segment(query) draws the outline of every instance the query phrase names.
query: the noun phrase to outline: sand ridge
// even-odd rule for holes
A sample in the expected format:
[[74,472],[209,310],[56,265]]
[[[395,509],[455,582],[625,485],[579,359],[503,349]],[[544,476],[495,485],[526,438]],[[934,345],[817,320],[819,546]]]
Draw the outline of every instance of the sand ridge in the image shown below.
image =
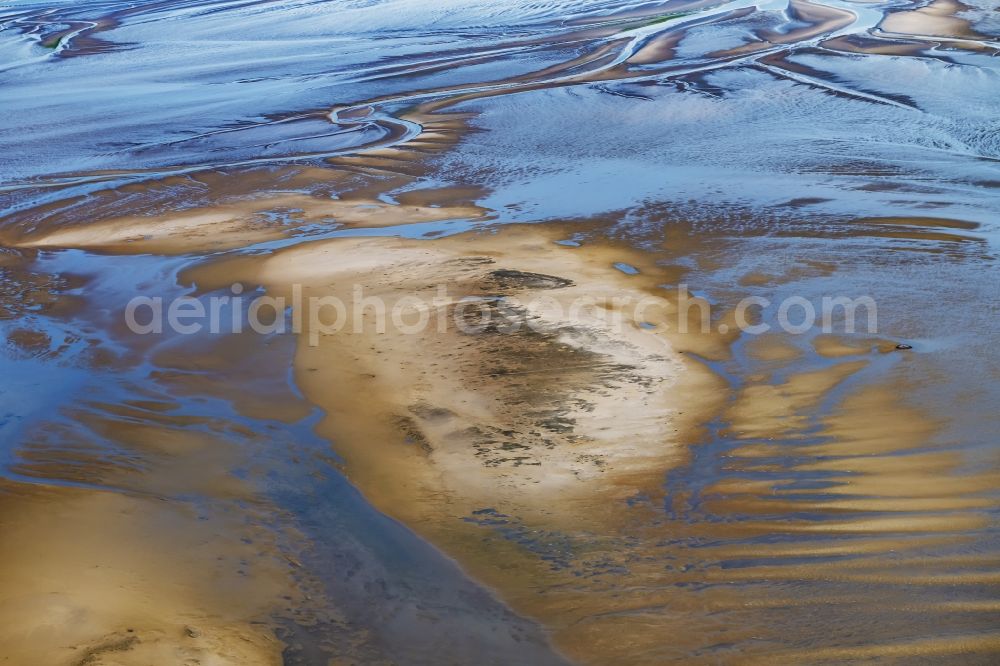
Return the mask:
[[[636,493],[635,479],[646,477],[651,483],[677,453],[679,434],[699,409],[680,399],[681,387],[712,386],[710,376],[674,350],[668,337],[629,308],[645,299],[658,304],[665,320],[672,305],[652,288],[656,274],[626,275],[612,267],[615,260],[641,261],[612,246],[563,247],[554,243],[555,231],[529,225],[428,241],[389,238],[321,240],[276,252],[261,262],[223,261],[191,270],[184,276],[204,291],[234,280],[264,285],[270,294],[290,295],[293,285],[301,286],[304,298],[334,296],[350,303],[356,288],[368,299],[382,299],[389,309],[402,297],[421,297],[435,308],[425,329],[411,332],[414,312],[379,333],[371,305],[335,333],[319,336],[314,347],[303,332],[295,360],[297,382],[306,396],[328,413],[319,430],[334,441],[356,483],[385,510],[416,520],[445,512],[458,519],[485,508],[510,509],[550,521],[567,522],[602,518],[582,509]],[[457,330],[457,320],[478,326],[485,311],[491,324],[473,332]],[[437,301],[439,285],[448,286],[447,296]]]

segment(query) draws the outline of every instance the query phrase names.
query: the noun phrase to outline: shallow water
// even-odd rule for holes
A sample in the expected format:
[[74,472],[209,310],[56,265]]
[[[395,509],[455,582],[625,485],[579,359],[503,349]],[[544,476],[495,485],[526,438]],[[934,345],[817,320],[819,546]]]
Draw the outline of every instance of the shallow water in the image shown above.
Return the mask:
[[[331,655],[375,663],[556,663],[565,658],[583,663],[914,660],[992,663],[1000,650],[997,595],[1000,366],[996,328],[1000,237],[1000,42],[995,2],[970,2],[545,2],[299,1],[32,2],[0,7],[0,219],[3,353],[0,357],[0,460],[9,497],[31,497],[33,486],[162,500],[194,511],[235,544],[246,543],[249,523],[272,535],[260,551],[291,572],[288,599],[232,620],[275,626],[287,663],[319,663]],[[877,331],[838,335],[713,333],[712,342],[672,333],[671,344],[719,379],[711,414],[664,446],[672,456],[623,502],[580,509],[606,518],[600,528],[547,524],[503,506],[475,506],[457,521],[461,499],[399,492],[419,510],[377,502],[395,482],[338,457],[351,443],[324,440],[318,404],[295,373],[293,337],[135,337],[124,328],[122,313],[131,296],[212,292],[197,270],[212,260],[256,261],[311,241],[386,236],[434,240],[515,223],[557,224],[564,252],[622,250],[607,266],[617,279],[657,280],[665,292],[682,283],[714,306],[714,329],[741,299],[870,295],[878,305]],[[144,221],[218,209],[253,223],[232,232],[208,224],[153,246]],[[94,228],[109,220],[126,228],[113,242],[48,241],[58,231]],[[252,605],[226,584],[204,592],[229,608]],[[14,592],[3,598],[0,611],[25,616]],[[368,211],[387,212],[389,223],[354,222]],[[38,536],[59,550],[59,534]]]

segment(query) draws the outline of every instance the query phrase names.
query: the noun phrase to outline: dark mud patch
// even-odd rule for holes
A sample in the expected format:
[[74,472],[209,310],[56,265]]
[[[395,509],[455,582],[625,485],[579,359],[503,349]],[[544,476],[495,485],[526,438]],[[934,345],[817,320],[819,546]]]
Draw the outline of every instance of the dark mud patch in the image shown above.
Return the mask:
[[556,276],[505,269],[490,272],[486,279],[486,283],[491,283],[504,290],[531,289],[557,289],[573,285],[572,280]]

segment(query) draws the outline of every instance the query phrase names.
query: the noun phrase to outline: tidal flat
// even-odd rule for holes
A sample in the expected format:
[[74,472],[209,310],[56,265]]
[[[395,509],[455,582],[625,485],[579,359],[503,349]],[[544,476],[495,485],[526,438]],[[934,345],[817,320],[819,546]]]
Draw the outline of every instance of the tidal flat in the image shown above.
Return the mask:
[[0,664],[22,665],[923,663],[994,664],[1000,657],[1000,506],[998,304],[1000,289],[1000,20],[991,2],[808,0],[697,2],[183,0],[154,2],[28,0],[0,8]]

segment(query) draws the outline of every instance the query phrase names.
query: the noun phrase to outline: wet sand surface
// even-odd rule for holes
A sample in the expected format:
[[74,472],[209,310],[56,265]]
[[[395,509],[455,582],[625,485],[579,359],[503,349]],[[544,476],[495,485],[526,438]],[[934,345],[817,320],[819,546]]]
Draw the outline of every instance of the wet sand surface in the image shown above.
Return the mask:
[[[461,664],[858,663],[994,663],[1000,658],[997,421],[1000,168],[997,12],[988,2],[533,3],[46,2],[0,8],[4,169],[0,177],[0,664]],[[269,330],[134,333],[123,316],[132,297],[228,299],[227,318],[254,297],[351,300],[359,292],[388,306],[418,297],[430,324],[414,327],[414,311],[380,329],[376,305],[346,310],[338,328],[297,330],[292,307]],[[773,307],[751,318],[770,332],[739,331],[739,302],[748,295],[768,300],[872,297],[878,328],[845,332],[845,314],[796,332],[779,329]]]

